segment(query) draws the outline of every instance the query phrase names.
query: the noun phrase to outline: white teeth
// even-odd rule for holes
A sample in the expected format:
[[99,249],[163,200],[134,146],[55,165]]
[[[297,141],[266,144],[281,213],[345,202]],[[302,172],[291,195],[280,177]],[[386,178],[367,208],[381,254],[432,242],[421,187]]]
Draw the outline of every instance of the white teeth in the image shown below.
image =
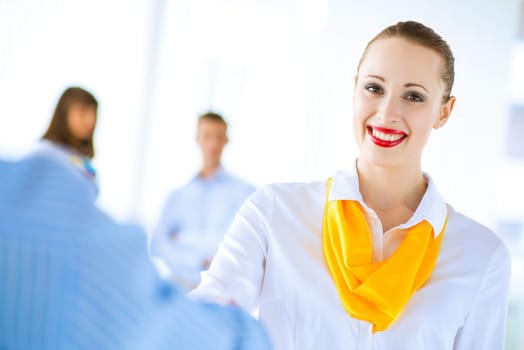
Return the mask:
[[377,138],[384,141],[396,141],[402,138],[404,136],[401,134],[388,134],[372,129],[372,135]]

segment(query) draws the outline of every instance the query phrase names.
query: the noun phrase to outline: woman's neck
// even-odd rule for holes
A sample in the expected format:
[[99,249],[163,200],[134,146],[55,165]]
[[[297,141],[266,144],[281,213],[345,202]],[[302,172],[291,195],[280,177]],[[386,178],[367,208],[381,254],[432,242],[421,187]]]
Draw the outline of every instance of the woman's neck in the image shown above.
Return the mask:
[[359,189],[365,203],[376,212],[382,222],[384,231],[388,230],[392,227],[399,225],[405,222],[412,216],[419,204],[425,192],[427,185],[426,180],[419,165],[388,167],[377,166],[366,162],[358,160],[357,167],[359,182]]

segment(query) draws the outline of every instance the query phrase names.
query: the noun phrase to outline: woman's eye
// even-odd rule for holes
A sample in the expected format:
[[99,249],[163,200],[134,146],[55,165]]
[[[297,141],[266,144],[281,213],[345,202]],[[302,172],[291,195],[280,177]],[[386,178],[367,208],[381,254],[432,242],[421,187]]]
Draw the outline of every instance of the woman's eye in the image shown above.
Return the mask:
[[375,84],[367,84],[369,85],[365,85],[365,90],[372,93],[382,94],[383,92],[382,88],[379,86]]
[[421,95],[417,93],[408,93],[405,98],[410,101],[417,102],[422,102],[424,101],[424,97]]

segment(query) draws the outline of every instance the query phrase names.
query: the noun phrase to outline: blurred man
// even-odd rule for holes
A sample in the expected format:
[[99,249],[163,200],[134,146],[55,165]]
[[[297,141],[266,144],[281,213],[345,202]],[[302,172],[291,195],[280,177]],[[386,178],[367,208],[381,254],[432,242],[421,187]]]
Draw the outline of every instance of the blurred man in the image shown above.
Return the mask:
[[225,171],[222,165],[221,156],[224,148],[228,142],[227,131],[227,124],[221,115],[209,112],[198,118],[196,141],[200,148],[202,155],[202,168],[187,184],[171,193],[164,206],[160,220],[152,235],[151,248],[151,254],[166,263],[172,278],[190,290],[200,282],[200,272],[208,267],[219,243],[222,239],[236,212],[247,197],[255,188]]
[[18,162],[0,162],[0,349],[105,349],[268,349],[267,337],[255,320],[236,309],[196,303],[187,300],[175,286],[159,279],[148,258],[145,233],[137,227],[119,225],[94,206],[95,197],[88,183],[74,171],[53,158],[37,155]]

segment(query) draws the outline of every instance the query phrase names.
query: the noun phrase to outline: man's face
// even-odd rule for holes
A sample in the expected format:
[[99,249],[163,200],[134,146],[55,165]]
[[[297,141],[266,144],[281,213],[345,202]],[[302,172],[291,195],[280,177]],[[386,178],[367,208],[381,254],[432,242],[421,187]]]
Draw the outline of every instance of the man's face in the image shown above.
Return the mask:
[[218,121],[203,119],[198,124],[196,140],[201,149],[204,160],[204,162],[219,163],[224,146],[228,143],[227,133],[227,129],[226,125]]

